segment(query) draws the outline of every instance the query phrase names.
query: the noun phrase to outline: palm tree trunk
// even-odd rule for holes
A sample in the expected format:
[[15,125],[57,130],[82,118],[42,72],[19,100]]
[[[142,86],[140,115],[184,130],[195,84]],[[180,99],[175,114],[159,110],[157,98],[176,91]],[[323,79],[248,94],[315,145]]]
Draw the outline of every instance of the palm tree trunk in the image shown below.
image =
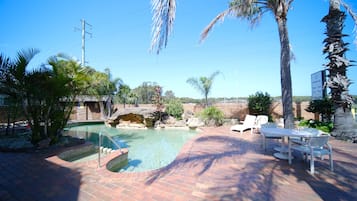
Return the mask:
[[[324,40],[325,46],[324,53],[328,54],[328,62],[327,67],[329,71],[329,79],[328,83],[333,83],[332,81],[339,76],[345,77],[347,68],[349,65],[343,62],[341,63],[337,58],[345,58],[345,50],[347,50],[346,44],[344,43],[342,29],[343,31],[345,17],[345,13],[340,10],[340,0],[330,0],[329,13],[321,20],[326,23],[326,29],[327,39]],[[339,138],[347,140],[356,141],[357,139],[357,132],[355,128],[354,129],[355,122],[354,122],[351,110],[351,105],[345,97],[349,97],[348,92],[348,85],[346,88],[336,87],[333,85],[328,84],[331,90],[331,97],[333,101],[335,110],[334,117],[334,126],[333,130],[331,134]]]
[[284,126],[286,128],[294,128],[294,119],[292,103],[292,85],[290,67],[290,51],[288,34],[286,21],[287,23],[286,17],[277,17],[276,20],[277,20],[280,40],[281,49],[280,62],[281,81],[282,99],[283,110]]

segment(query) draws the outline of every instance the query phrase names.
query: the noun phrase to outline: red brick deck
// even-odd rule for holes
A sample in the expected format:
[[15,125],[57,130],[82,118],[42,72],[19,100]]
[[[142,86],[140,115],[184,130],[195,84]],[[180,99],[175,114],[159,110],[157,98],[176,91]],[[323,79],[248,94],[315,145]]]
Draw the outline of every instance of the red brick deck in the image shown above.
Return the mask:
[[308,173],[308,165],[297,158],[290,167],[287,162],[276,159],[272,156],[274,142],[269,144],[268,151],[264,152],[262,148],[260,135],[247,132],[241,135],[237,132],[231,132],[226,126],[217,128],[204,128],[202,133],[186,144],[174,162],[168,166],[159,170],[143,173],[112,173],[103,168],[97,168],[95,163],[84,163],[78,164],[61,161],[55,156],[55,152],[21,153],[0,153],[0,200],[13,201],[35,201],[63,201],[81,200],[85,201],[98,200],[122,200],[137,201],[146,200],[160,201],[243,200],[272,200],[276,201],[295,200],[357,200],[357,144],[353,144],[335,140],[330,140],[334,150],[334,158],[335,172],[329,172],[328,160],[317,160],[315,176]]

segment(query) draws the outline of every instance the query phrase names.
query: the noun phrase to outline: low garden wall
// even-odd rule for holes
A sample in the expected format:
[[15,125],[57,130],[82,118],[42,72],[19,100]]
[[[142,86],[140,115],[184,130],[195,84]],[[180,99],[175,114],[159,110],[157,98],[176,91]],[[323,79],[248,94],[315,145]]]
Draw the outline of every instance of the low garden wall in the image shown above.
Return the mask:
[[[240,119],[240,120],[244,119],[245,115],[249,113],[248,106],[248,102],[240,102],[236,103],[217,103],[212,105],[223,111],[225,118],[230,119]],[[307,102],[293,103],[293,108],[294,116],[305,119],[314,119],[314,114],[305,111],[309,104],[308,100]],[[272,104],[271,115],[274,120],[282,117],[283,110],[281,102],[273,102]],[[204,109],[202,105],[194,103],[189,103],[187,104],[183,104],[184,110],[186,112],[191,112],[195,114],[200,112]],[[140,104],[139,107],[151,107],[155,108],[154,104]],[[120,109],[124,107],[122,104],[116,104],[115,107]],[[129,105],[125,105],[126,108],[131,107],[135,106]]]

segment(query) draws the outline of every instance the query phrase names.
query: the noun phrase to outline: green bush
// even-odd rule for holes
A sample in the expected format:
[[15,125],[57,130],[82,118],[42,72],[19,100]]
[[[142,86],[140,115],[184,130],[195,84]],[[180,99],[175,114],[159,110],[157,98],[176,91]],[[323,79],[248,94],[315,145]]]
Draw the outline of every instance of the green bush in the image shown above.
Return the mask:
[[322,116],[322,121],[326,122],[330,122],[332,118],[334,112],[334,108],[332,100],[329,98],[325,98],[321,100],[316,100],[310,101],[308,108],[304,109],[308,112],[321,114],[320,115]]
[[311,120],[306,120],[300,121],[299,126],[304,127],[315,128],[324,132],[329,133],[332,131],[333,127],[333,123],[331,122],[325,122],[317,121],[310,119]]
[[249,113],[255,115],[269,115],[272,102],[272,98],[270,96],[266,91],[265,94],[262,92],[257,92],[253,95],[250,95],[248,99],[248,103]]
[[176,99],[171,99],[173,100],[170,100],[166,107],[165,112],[171,116],[175,117],[175,118],[180,120],[182,119],[182,115],[184,111],[183,106],[183,105],[180,100]]
[[213,122],[215,126],[219,126],[223,124],[224,114],[222,111],[217,108],[213,106],[212,106],[205,108],[201,113],[200,115],[203,120],[204,120],[206,125],[213,121]]

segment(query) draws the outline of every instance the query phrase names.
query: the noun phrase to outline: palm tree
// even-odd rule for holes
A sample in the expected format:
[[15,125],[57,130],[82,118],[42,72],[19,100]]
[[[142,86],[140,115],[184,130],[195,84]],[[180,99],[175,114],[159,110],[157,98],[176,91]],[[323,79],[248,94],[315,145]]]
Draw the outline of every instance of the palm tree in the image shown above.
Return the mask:
[[[292,103],[292,90],[290,66],[291,55],[287,27],[287,15],[290,7],[293,0],[232,0],[229,5],[229,8],[221,13],[206,27],[201,35],[201,40],[205,39],[207,35],[212,28],[219,20],[223,20],[228,15],[233,15],[239,18],[246,19],[253,24],[257,23],[263,14],[270,11],[274,16],[278,26],[279,35],[281,48],[280,61],[281,85],[283,112],[284,124],[285,128],[294,128],[294,119]],[[153,28],[153,36],[151,49],[157,47],[157,54],[167,43],[167,39],[172,30],[173,22],[175,18],[175,13],[176,5],[175,0],[152,0],[152,3],[154,12],[153,21],[154,19]]]
[[212,73],[210,77],[206,77],[204,76],[199,78],[188,78],[186,82],[190,84],[195,88],[203,95],[204,95],[205,101],[205,107],[209,106],[208,105],[208,94],[210,93],[212,85],[214,78],[221,72],[217,71],[213,73]]
[[26,97],[26,90],[25,92],[26,84],[25,82],[26,78],[26,70],[30,62],[35,55],[39,53],[39,50],[35,49],[29,49],[27,50],[23,50],[18,52],[17,57],[12,62],[9,58],[2,56],[0,60],[1,66],[1,74],[0,89],[1,93],[5,94],[12,98],[16,102],[20,102],[22,109],[23,107],[25,117],[28,119],[29,116],[26,105],[27,105],[27,100],[23,97]]
[[123,84],[119,86],[119,89],[117,95],[122,101],[125,109],[125,106],[128,101],[130,92],[131,92],[131,90],[129,86],[125,84]]
[[[357,133],[355,128],[354,130],[354,122],[351,111],[351,106],[353,103],[353,98],[348,92],[348,88],[351,83],[346,74],[347,68],[352,66],[352,61],[346,58],[345,54],[348,49],[347,46],[348,44],[343,41],[344,34],[342,32],[346,15],[346,14],[340,10],[341,0],[330,0],[329,13],[321,20],[326,23],[326,33],[327,37],[324,41],[325,46],[322,53],[327,54],[328,63],[325,65],[329,71],[329,78],[326,82],[326,84],[330,89],[331,98],[334,105],[334,128],[331,135],[344,139],[355,141],[357,140]],[[347,5],[342,2],[356,22],[357,22],[357,16],[351,11]]]
[[105,68],[105,70],[104,70],[107,76],[106,84],[107,92],[108,97],[106,101],[107,117],[110,117],[112,114],[112,110],[113,104],[112,106],[113,98],[113,97],[118,90],[120,85],[124,84],[123,83],[122,79],[118,78],[113,79],[109,68]]
[[281,48],[280,57],[281,90],[282,96],[283,113],[284,123],[285,128],[294,128],[294,119],[292,103],[292,88],[290,67],[291,55],[287,26],[287,15],[293,0],[234,0],[229,3],[229,8],[221,13],[215,18],[211,22],[204,30],[201,35],[201,40],[205,39],[210,31],[213,27],[219,20],[223,20],[228,15],[232,15],[238,18],[246,19],[253,25],[257,23],[261,18],[263,14],[267,12],[271,12],[274,16],[277,23]]

